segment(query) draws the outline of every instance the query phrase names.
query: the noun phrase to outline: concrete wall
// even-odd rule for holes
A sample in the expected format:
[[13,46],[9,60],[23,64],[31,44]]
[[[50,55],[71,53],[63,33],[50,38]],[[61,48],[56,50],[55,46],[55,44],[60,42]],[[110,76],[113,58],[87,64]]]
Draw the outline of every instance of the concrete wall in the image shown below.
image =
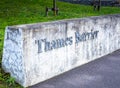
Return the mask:
[[2,66],[5,71],[11,73],[12,76],[15,77],[16,81],[25,87],[30,86],[43,81],[50,78],[65,72],[76,67],[89,62],[96,59],[100,57],[108,54],[118,49],[120,49],[120,15],[109,15],[107,16],[93,17],[77,19],[65,20],[52,22],[44,23],[38,23],[34,24],[22,25],[12,26],[6,27],[4,46],[3,53]]

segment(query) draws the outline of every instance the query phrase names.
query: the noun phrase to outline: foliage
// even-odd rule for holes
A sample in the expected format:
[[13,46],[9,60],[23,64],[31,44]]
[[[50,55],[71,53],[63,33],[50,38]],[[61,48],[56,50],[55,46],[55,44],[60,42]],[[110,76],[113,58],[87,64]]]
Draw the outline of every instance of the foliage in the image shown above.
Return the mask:
[[[42,22],[58,20],[63,19],[76,18],[92,16],[104,15],[109,14],[113,14],[120,13],[120,8],[114,7],[103,7],[102,6],[101,11],[93,11],[93,7],[91,6],[80,5],[61,2],[57,2],[57,6],[58,6],[60,10],[59,11],[59,15],[54,17],[52,12],[49,12],[49,16],[46,17],[45,14],[45,7],[52,7],[52,0],[1,0],[0,3],[0,67],[1,65],[2,55],[3,49],[3,45],[4,35],[5,27],[11,25],[24,24],[33,23]],[[15,82],[14,78],[11,78],[10,75],[3,72],[1,66],[0,69],[0,88],[21,88]]]
[[0,88],[24,88],[20,86],[16,83],[15,84],[15,79],[13,77],[9,77],[11,76],[7,73],[5,73],[0,67]]

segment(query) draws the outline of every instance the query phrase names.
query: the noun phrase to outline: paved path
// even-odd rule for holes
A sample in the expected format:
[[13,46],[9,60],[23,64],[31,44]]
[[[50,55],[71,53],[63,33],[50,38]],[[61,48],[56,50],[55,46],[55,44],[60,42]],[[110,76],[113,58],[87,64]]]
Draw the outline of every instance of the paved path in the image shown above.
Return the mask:
[[38,84],[30,87],[28,88],[120,88],[120,50],[117,51],[113,53],[103,57],[94,61],[79,67],[72,70],[59,76],[53,78],[44,82]]

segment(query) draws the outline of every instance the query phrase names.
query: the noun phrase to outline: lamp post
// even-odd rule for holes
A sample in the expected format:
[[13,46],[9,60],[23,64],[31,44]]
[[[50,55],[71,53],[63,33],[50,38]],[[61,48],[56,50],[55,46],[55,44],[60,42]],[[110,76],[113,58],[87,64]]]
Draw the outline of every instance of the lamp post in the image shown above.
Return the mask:
[[99,0],[98,5],[98,11],[100,11],[101,5],[101,0]]
[[53,7],[54,15],[56,15],[56,0],[53,0]]

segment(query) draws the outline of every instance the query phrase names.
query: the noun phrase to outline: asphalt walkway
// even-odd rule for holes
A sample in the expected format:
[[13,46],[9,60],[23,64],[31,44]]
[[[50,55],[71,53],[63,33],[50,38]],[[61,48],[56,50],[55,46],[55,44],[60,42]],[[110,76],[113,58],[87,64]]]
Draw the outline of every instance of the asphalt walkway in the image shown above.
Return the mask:
[[41,83],[35,85],[28,88],[120,88],[120,50],[114,52],[113,53],[98,59],[87,64],[81,66],[70,71],[58,76]]

